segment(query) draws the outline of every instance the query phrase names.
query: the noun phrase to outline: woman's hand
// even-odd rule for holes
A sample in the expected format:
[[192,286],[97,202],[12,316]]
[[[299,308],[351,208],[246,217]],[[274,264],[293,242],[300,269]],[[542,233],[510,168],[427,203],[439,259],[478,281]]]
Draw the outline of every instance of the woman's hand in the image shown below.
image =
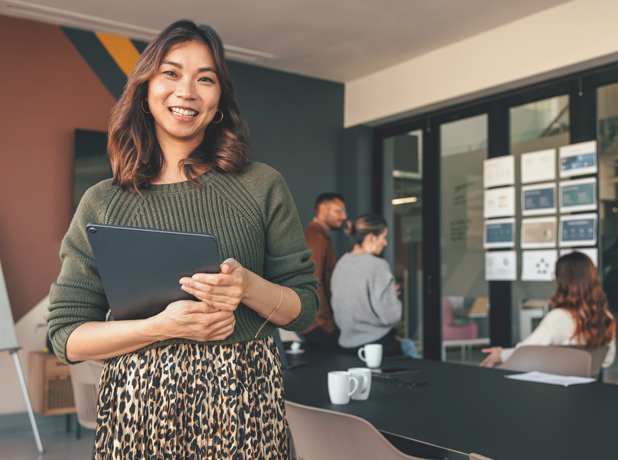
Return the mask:
[[238,306],[247,291],[249,282],[249,277],[245,268],[239,262],[231,258],[224,261],[221,265],[221,273],[217,274],[196,274],[191,277],[185,277],[180,280],[181,288],[185,291],[193,295],[214,311],[222,311],[233,312]]
[[217,310],[202,302],[186,300],[182,300],[171,303],[163,312],[152,318],[163,337],[159,339],[181,338],[203,342],[208,341],[217,341],[225,339],[233,332],[235,324],[234,312]]
[[487,367],[489,368],[494,367],[495,364],[501,363],[501,353],[503,349],[502,347],[491,347],[489,348],[482,349],[482,352],[489,354],[485,358],[480,364],[480,367]]

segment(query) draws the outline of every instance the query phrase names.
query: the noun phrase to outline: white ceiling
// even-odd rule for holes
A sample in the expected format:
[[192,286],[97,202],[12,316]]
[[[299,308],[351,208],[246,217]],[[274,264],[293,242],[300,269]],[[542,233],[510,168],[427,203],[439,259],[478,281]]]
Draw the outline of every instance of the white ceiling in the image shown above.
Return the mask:
[[[569,0],[220,0],[27,0],[0,0],[0,14],[22,17],[56,24],[73,26],[143,39],[149,38],[175,20],[185,18],[212,25],[222,37],[230,55],[234,54],[238,60],[252,60],[256,64],[271,68],[339,82],[348,82],[453,43],[563,3]],[[257,55],[241,48],[263,53]]]

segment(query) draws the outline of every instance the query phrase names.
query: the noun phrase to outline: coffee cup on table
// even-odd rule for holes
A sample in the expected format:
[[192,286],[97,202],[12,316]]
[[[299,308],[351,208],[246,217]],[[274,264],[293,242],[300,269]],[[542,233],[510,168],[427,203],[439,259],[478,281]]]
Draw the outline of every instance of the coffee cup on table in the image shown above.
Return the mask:
[[380,344],[368,344],[358,349],[358,355],[360,359],[366,363],[367,367],[372,368],[377,368],[381,365],[383,346]]
[[352,375],[358,379],[359,383],[358,387],[355,392],[351,395],[351,399],[356,400],[367,400],[369,396],[371,387],[372,373],[371,369],[367,368],[349,368],[348,370]]
[[328,373],[328,386],[329,396],[332,404],[341,405],[348,404],[351,396],[356,391],[359,386],[359,380],[347,371],[332,371]]

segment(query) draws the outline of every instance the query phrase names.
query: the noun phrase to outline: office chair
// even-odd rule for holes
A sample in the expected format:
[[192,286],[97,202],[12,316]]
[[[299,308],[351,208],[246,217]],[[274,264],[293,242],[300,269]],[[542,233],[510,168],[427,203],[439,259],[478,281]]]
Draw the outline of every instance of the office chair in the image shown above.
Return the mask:
[[399,451],[380,434],[370,423],[359,417],[347,414],[302,405],[285,401],[288,424],[293,438],[297,460],[344,460],[348,459],[363,460],[400,460],[404,459],[415,460],[424,460],[418,457],[407,455]]
[[83,427],[93,430],[96,428],[98,394],[99,384],[103,368],[103,364],[95,361],[86,361],[79,364],[69,366],[74,393],[76,411],[78,422]]
[[590,377],[592,366],[592,354],[579,348],[574,348],[558,346],[534,346],[523,346],[516,348],[512,355],[502,364],[497,366],[498,369],[525,372],[536,371],[559,375],[569,376]]
[[587,349],[576,346],[566,346],[566,348],[573,348],[582,350],[590,354],[592,359],[591,366],[591,371],[590,378],[596,378],[599,382],[603,382],[602,373],[603,369],[602,364],[607,354],[609,348],[608,344],[604,346],[599,346],[592,349]]

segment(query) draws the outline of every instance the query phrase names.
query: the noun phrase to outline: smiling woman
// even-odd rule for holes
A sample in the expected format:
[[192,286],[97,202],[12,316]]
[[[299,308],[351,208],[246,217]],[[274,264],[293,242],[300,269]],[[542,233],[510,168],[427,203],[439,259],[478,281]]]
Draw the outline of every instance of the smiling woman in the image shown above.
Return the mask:
[[[56,354],[69,364],[88,359],[106,359],[100,385],[95,452],[95,459],[160,458],[245,458],[288,459],[283,385],[278,354],[272,334],[277,327],[304,332],[315,320],[318,302],[317,279],[292,197],[281,175],[266,165],[247,161],[248,132],[235,101],[232,84],[226,68],[222,42],[212,28],[181,20],[167,28],[149,44],[129,76],[125,91],[112,113],[108,148],[114,177],[89,189],[80,203],[61,249],[62,269],[57,282],[51,288],[48,320],[50,335]],[[85,230],[88,223],[214,234],[222,261],[219,274],[200,273],[179,279],[179,287],[196,298],[170,303],[163,312],[143,320],[112,321],[105,293]]]
[[222,42],[214,30],[206,25],[199,28],[176,27],[151,42],[138,61],[129,78],[123,94],[112,113],[108,149],[116,183],[122,188],[136,191],[151,183],[163,183],[170,177],[196,184],[193,178],[212,168],[223,172],[238,173],[247,159],[249,134],[234,97],[233,85],[226,67]]

